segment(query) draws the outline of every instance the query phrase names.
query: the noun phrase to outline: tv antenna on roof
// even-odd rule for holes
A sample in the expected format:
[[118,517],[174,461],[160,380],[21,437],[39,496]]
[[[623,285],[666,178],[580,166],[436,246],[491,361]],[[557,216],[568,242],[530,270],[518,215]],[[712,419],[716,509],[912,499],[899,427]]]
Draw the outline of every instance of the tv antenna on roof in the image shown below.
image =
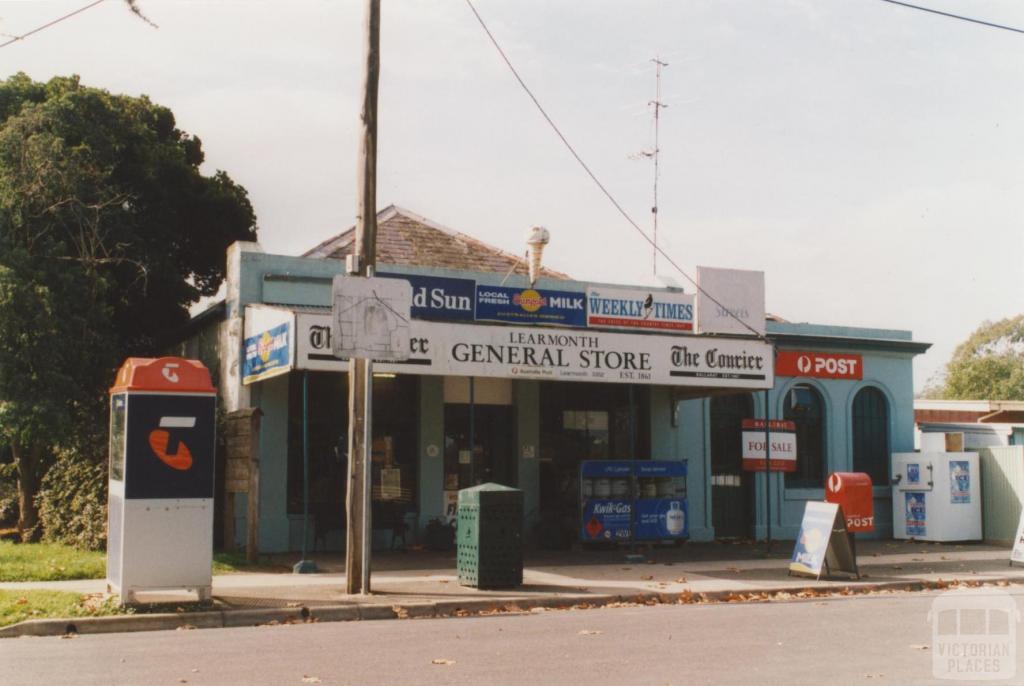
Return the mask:
[[644,157],[652,159],[654,167],[653,194],[653,202],[651,210],[653,227],[652,237],[653,247],[652,268],[653,274],[657,276],[657,262],[658,250],[657,245],[659,157],[660,153],[659,144],[659,132],[660,110],[669,106],[661,101],[661,73],[663,67],[669,66],[667,62],[663,61],[658,57],[649,60],[654,63],[656,68],[656,91],[655,98],[649,101],[648,105],[653,106],[654,128],[654,146],[652,150],[642,151],[632,158]]

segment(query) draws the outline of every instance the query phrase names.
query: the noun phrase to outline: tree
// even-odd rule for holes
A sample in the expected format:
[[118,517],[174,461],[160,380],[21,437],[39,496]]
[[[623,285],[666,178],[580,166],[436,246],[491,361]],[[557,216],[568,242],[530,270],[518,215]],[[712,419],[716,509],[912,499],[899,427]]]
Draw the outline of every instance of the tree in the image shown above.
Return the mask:
[[254,240],[257,222],[246,191],[221,170],[208,177],[199,172],[204,158],[200,140],[177,129],[172,112],[144,97],[121,96],[81,85],[77,77],[55,78],[43,85],[20,73],[0,83],[0,442],[12,448],[19,483],[20,531],[29,536],[36,522],[34,494],[51,455],[89,432],[106,432],[105,393],[117,364],[126,356],[155,354],[157,341],[188,321],[188,307],[201,297],[215,294],[224,276],[226,247],[236,240]]
[[994,322],[986,321],[965,341],[958,346],[946,367],[944,383],[928,392],[929,397],[951,399],[1024,400],[1024,314]]

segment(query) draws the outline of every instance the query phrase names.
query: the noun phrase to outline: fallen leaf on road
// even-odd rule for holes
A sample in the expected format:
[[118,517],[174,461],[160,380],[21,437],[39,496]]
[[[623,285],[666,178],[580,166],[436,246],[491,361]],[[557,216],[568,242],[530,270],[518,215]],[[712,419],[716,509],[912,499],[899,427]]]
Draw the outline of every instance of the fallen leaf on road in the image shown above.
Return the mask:
[[903,569],[902,566],[894,565],[893,564],[892,569],[897,570],[901,570]]
[[651,575],[645,575],[647,576],[642,576],[641,579],[642,580],[648,581],[653,580],[653,576]]
[[193,625],[188,624],[185,624],[178,626],[176,630],[178,631],[182,631],[193,630],[197,628]]
[[62,639],[73,639],[77,637],[77,633],[65,633],[67,634],[63,634],[59,637]]
[[453,665],[457,663],[453,660],[441,658],[436,658],[431,661],[432,664],[437,665]]
[[578,632],[578,635],[598,635],[604,633],[600,630],[595,630],[583,629]]
[[741,571],[738,567],[732,566],[730,566],[726,568],[727,570],[736,573],[740,573]]
[[399,605],[395,605],[391,608],[399,619],[407,619],[409,616],[408,609],[405,608]]
[[449,583],[449,581],[447,580],[439,580],[438,583],[445,584]]
[[683,584],[688,583],[687,578],[685,577],[678,577],[675,581],[676,583]]
[[925,651],[930,649],[930,646],[923,644],[912,644],[911,643],[910,648],[914,650],[920,650]]
[[319,677],[307,675],[302,676],[302,683],[321,683],[321,679]]
[[301,603],[299,602],[288,602],[285,607],[293,608],[297,607],[301,607]]

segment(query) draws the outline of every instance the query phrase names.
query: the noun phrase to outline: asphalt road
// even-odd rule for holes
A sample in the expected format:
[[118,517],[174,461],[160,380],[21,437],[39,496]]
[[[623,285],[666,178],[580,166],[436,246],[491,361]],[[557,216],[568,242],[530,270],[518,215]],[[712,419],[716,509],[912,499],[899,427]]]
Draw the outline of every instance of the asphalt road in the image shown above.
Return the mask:
[[[0,685],[13,686],[40,684],[122,685],[331,684],[585,684],[589,686],[628,684],[935,684],[931,628],[928,615],[936,593],[907,593],[784,602],[606,608],[464,618],[378,621],[243,628],[0,640]],[[993,683],[1024,683],[1024,664],[1017,660],[1020,673],[1012,680]],[[1024,591],[1010,587],[1009,591],[1019,607]]]

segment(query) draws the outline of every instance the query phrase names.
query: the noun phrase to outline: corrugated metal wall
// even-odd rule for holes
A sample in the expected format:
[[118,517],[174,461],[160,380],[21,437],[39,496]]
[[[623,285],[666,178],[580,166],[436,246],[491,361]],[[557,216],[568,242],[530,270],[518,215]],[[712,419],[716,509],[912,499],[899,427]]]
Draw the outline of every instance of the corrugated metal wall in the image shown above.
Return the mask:
[[985,540],[1012,543],[1020,517],[1024,495],[1024,444],[1011,446],[996,446],[978,449],[981,464],[983,515],[983,533]]

